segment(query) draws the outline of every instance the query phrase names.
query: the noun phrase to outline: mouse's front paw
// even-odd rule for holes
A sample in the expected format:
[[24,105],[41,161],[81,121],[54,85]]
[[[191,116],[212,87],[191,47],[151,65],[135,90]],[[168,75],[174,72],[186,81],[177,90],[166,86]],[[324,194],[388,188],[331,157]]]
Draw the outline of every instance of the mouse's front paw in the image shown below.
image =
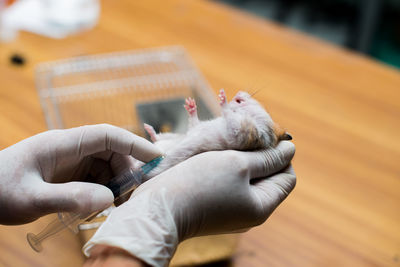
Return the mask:
[[220,106],[224,106],[227,103],[226,96],[224,89],[220,89],[219,95],[218,95],[220,102],[219,101]]
[[157,135],[154,129],[151,125],[144,123],[144,128],[149,135],[151,140],[154,142],[156,142],[158,140]]
[[190,97],[185,100],[185,104],[186,103],[184,106],[188,113],[192,116],[196,114],[197,110],[197,108],[195,100],[192,98]]

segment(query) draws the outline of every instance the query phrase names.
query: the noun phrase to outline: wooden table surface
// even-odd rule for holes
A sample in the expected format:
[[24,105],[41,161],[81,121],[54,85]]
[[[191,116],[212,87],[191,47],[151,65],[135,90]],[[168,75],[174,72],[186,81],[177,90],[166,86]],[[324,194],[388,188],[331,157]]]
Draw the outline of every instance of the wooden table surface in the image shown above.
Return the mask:
[[[15,42],[0,45],[0,145],[1,149],[46,129],[34,82],[34,65],[41,62],[82,55],[169,45],[183,45],[187,50],[215,91],[224,87],[230,99],[237,90],[259,91],[255,97],[265,105],[277,122],[289,129],[297,148],[294,164],[298,177],[297,187],[290,196],[263,225],[243,234],[231,265],[239,266],[400,266],[400,76],[398,71],[364,57],[214,2],[175,0],[120,1],[103,0],[100,23],[92,30],[61,40],[54,40],[23,32]],[[83,262],[77,237],[65,232],[63,237],[54,239],[42,254],[37,254],[26,244],[25,235],[27,231],[39,231],[50,219],[44,218],[36,222],[21,226],[0,226],[0,266],[78,266]],[[9,55],[14,52],[22,53],[28,60],[26,66],[18,67],[9,64]]]

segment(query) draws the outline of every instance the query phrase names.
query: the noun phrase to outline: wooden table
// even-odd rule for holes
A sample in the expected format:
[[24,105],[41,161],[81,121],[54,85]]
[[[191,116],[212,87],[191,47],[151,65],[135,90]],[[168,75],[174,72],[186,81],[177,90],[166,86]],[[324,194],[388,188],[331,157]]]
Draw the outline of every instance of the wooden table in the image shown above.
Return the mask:
[[[0,128],[0,149],[46,129],[34,84],[34,65],[41,62],[81,55],[178,44],[185,47],[216,92],[220,88],[225,88],[230,99],[238,89],[253,91],[261,89],[255,97],[266,106],[275,120],[290,130],[297,148],[294,164],[298,177],[296,189],[265,223],[243,235],[236,253],[232,260],[232,266],[400,266],[400,76],[398,71],[369,59],[220,4],[211,2],[178,0],[116,1],[103,1],[100,21],[96,29],[62,40],[53,40],[23,32],[15,42],[0,45]],[[31,224],[20,226],[0,226],[0,266],[79,266],[84,260],[79,252],[80,246],[76,237],[65,233],[63,238],[53,239],[52,244],[41,254],[34,253],[25,241],[25,232],[40,230],[50,218],[44,218]],[[29,62],[23,67],[10,66],[8,59],[13,51],[23,53]]]

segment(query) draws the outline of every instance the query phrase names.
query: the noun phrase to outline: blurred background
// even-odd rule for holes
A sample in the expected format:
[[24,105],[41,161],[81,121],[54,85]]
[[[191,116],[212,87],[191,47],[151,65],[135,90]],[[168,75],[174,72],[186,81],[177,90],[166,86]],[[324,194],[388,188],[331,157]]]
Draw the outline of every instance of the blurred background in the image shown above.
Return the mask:
[[400,67],[400,0],[323,0],[319,1],[311,0],[217,0],[248,11],[261,17],[278,22],[284,25],[309,34],[341,46],[372,56],[378,60],[396,67]]
[[[293,164],[298,177],[296,188],[264,224],[243,234],[213,236],[181,244],[171,266],[189,266],[225,260],[212,266],[250,266],[254,267],[275,266],[400,266],[400,193],[400,143],[398,137],[400,130],[400,72],[392,66],[400,67],[399,1],[369,0],[167,0],[0,0],[0,103],[0,150],[47,129],[72,127],[80,125],[108,122],[139,134],[144,121],[163,131],[179,131],[187,120],[183,105],[185,96],[195,97],[205,117],[220,114],[216,94],[223,87],[229,100],[240,90],[258,93],[253,96],[268,110],[272,118],[291,133],[296,147],[296,155]],[[49,266],[81,266],[84,260],[80,249],[96,229],[82,230],[78,236],[66,231],[48,241],[40,255],[32,250],[26,240],[27,232],[37,233],[56,217],[52,214],[29,224],[14,226],[0,226],[0,266]],[[158,114],[163,115],[166,121],[152,116]]]

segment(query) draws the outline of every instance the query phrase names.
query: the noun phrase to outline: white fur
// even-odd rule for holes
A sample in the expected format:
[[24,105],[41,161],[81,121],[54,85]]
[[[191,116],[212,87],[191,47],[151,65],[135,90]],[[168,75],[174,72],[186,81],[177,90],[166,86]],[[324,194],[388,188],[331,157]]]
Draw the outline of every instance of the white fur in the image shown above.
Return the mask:
[[243,129],[243,124],[250,125],[250,128],[255,127],[256,131],[256,136],[263,145],[261,148],[256,141],[253,148],[250,143],[250,149],[259,149],[271,146],[276,142],[276,137],[272,129],[273,122],[270,116],[260,104],[248,94],[244,92],[239,92],[230,103],[221,102],[222,112],[222,116],[208,121],[198,121],[196,112],[189,116],[191,128],[184,134],[174,134],[170,133],[164,134],[157,134],[155,144],[164,152],[165,158],[158,167],[148,174],[149,178],[154,176],[171,167],[197,154],[208,151],[236,149],[240,150],[247,141],[248,144],[248,135],[249,127]]

